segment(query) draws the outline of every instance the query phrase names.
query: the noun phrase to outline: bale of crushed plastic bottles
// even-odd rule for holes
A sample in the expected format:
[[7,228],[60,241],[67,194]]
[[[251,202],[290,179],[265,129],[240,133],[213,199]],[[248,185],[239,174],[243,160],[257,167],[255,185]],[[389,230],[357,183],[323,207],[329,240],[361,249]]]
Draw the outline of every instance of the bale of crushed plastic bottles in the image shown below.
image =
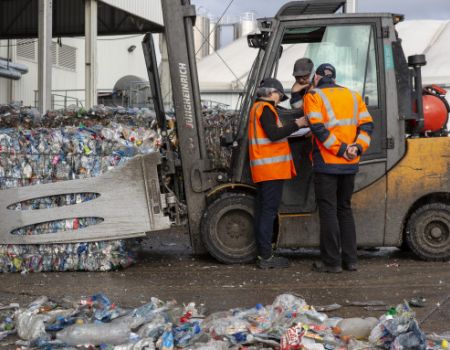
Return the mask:
[[[0,106],[0,189],[7,189],[46,183],[99,176],[112,168],[123,165],[134,156],[158,151],[161,137],[156,131],[154,113],[148,109],[138,109],[112,108],[98,106],[88,111],[77,108],[49,112],[42,117],[35,109],[14,104]],[[135,261],[129,241],[121,240],[81,243],[28,245],[0,245],[0,272],[11,272],[70,271],[76,270],[105,271],[126,267]],[[14,235],[29,235],[77,230],[95,222],[84,222],[95,218],[74,218],[27,226],[16,229]],[[25,210],[42,209],[83,202],[94,198],[85,198],[96,194],[73,194],[35,199],[16,204],[11,210]]]
[[[158,152],[162,143],[154,111],[147,108],[133,108],[96,106],[88,111],[77,107],[70,107],[64,110],[50,111],[42,117],[36,109],[13,103],[8,105],[0,105],[0,190],[40,184],[99,176],[115,167],[123,165],[133,157],[142,154]],[[0,272],[72,271],[73,270],[106,271],[128,266],[134,262],[130,240],[116,240],[88,243],[0,246]],[[234,131],[235,113],[218,108],[203,109],[205,137],[209,157],[217,168],[228,169],[231,161],[231,150],[220,146],[220,139],[223,135]],[[74,218],[17,228],[13,234],[29,235],[77,230],[96,222],[84,222],[95,218]],[[11,210],[28,210],[41,209],[78,203],[93,199],[88,197],[96,194],[73,194],[35,199],[16,204]],[[178,146],[174,117],[168,116],[168,136],[175,151]]]

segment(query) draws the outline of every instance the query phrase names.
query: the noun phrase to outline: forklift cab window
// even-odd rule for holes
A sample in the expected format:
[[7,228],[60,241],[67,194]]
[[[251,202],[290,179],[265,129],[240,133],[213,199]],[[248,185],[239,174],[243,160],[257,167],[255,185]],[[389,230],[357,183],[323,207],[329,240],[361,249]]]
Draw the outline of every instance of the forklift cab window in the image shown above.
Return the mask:
[[[286,90],[290,91],[293,83],[292,70],[295,62],[298,58],[305,57],[311,58],[316,67],[322,63],[331,63],[336,67],[337,73],[336,82],[340,85],[347,87],[361,94],[369,106],[378,106],[378,93],[377,72],[373,29],[371,25],[346,25],[317,26],[297,28],[286,28],[282,41],[283,54],[274,64],[273,75],[282,81]],[[288,101],[283,107],[289,107]]]

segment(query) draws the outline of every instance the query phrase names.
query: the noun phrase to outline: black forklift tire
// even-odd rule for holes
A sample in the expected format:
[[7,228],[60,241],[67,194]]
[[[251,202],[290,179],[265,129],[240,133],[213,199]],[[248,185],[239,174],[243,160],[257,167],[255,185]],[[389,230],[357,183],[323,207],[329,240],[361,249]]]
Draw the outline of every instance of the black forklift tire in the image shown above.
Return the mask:
[[409,246],[413,252],[421,259],[431,261],[445,261],[450,259],[450,205],[442,203],[436,202],[422,206],[415,210],[408,220],[406,228],[406,239]]
[[201,232],[202,238],[208,252],[219,261],[226,264],[247,263],[255,259],[256,255],[256,246],[253,228],[255,198],[249,194],[239,193],[226,193],[215,200],[208,206],[204,213],[201,224]]

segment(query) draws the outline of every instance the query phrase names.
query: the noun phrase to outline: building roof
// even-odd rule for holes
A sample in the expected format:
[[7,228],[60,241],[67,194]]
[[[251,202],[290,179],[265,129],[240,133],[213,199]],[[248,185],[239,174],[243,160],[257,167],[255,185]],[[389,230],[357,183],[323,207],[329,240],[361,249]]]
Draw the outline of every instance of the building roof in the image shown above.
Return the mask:
[[248,47],[246,38],[242,37],[214,53],[203,58],[198,63],[198,74],[201,89],[210,91],[219,90],[239,90],[243,89],[250,69],[258,51]]
[[[147,32],[162,32],[163,28],[162,24],[161,5],[159,0],[135,0],[131,1],[117,0],[100,0],[98,4],[98,35],[141,34]],[[38,0],[0,0],[0,39],[27,38],[36,38],[38,34]],[[53,0],[53,27],[52,32],[54,37],[75,36],[84,36],[85,27],[85,11],[84,0]]]
[[[450,20],[412,20],[402,22],[397,25],[397,29],[402,40],[402,44],[406,57],[415,54],[426,54],[427,65],[422,68],[422,76],[424,85],[434,83],[450,86],[450,44]],[[198,63],[200,89],[204,92],[234,91],[241,90],[246,81],[253,62],[257,54],[257,50],[248,47],[246,38],[240,38],[229,45],[202,59]],[[293,85],[292,68],[295,60],[304,56],[308,44],[301,45],[286,45],[279,63],[277,78],[286,86]]]
[[406,56],[417,54],[425,54],[427,63],[422,69],[423,84],[430,84],[432,83],[450,86],[450,28],[450,20],[415,20],[413,21],[407,21],[397,24],[399,35],[402,39],[402,45]]

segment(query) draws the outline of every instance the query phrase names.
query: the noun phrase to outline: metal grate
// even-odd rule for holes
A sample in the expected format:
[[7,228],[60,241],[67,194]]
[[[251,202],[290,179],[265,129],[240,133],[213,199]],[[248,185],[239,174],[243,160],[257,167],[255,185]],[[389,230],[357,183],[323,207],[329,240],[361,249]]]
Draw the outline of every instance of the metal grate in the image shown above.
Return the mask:
[[58,46],[58,57],[57,66],[63,68],[75,71],[76,69],[76,48],[71,46],[65,45],[61,45],[63,46]]
[[[51,49],[52,64],[56,67],[76,71],[76,48],[71,46],[65,45],[60,46],[58,43],[52,42]],[[37,61],[37,43],[35,40],[25,39],[18,39],[17,42],[17,56],[22,59],[25,59],[33,61]]]
[[36,44],[35,40],[25,39],[21,39],[17,40],[17,57],[29,60],[36,61],[36,52],[37,54]]
[[285,5],[280,9],[276,15],[276,17],[285,16],[314,15],[317,14],[333,14],[342,7],[343,8],[346,2],[345,0],[306,0],[304,1],[296,1],[290,2]]
[[57,64],[57,43],[53,42],[52,43],[51,48],[52,60],[52,64],[55,65]]

